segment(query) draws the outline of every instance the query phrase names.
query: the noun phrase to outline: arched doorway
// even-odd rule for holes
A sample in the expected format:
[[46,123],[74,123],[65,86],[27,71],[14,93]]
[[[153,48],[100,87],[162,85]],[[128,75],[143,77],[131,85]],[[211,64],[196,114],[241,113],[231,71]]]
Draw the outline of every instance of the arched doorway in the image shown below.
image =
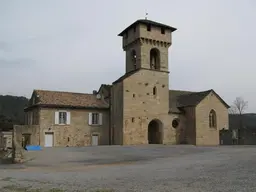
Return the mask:
[[157,120],[153,120],[149,123],[148,128],[148,144],[162,144],[163,142],[162,129],[162,125],[161,121]]

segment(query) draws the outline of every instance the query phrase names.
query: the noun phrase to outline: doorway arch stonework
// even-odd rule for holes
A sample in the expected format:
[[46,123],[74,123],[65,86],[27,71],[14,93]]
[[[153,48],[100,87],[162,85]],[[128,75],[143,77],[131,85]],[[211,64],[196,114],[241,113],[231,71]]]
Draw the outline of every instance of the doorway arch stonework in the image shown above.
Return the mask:
[[163,144],[163,124],[160,120],[156,119],[154,119],[150,121],[148,125],[148,144]]

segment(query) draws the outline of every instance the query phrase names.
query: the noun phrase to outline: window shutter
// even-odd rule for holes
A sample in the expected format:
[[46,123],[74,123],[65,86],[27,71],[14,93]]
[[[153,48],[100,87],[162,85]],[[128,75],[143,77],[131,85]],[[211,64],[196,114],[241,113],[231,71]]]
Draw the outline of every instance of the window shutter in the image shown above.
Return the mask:
[[103,117],[102,113],[99,113],[99,125],[102,125],[102,117]]
[[69,125],[71,122],[71,116],[70,112],[67,112],[67,124]]
[[57,110],[55,113],[55,124],[59,124],[59,112]]
[[92,113],[89,113],[89,119],[88,124],[91,125],[92,125]]

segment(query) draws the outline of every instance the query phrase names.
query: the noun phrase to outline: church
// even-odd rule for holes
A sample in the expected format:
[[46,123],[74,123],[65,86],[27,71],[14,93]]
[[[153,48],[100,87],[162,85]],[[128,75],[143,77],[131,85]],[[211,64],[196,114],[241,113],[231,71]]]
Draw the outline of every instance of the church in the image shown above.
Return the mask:
[[123,30],[119,35],[122,39],[122,47],[125,52],[126,62],[125,61],[126,69],[124,75],[111,84],[102,84],[99,89],[91,94],[41,90],[34,89],[28,106],[25,110],[26,116],[26,125],[19,125],[15,127],[16,132],[16,136],[22,138],[22,142],[28,144],[35,144],[47,147],[62,146],[114,145],[166,144],[218,145],[219,145],[219,130],[228,129],[228,110],[229,106],[215,91],[211,89],[198,92],[175,90],[170,89],[169,84],[169,69],[168,54],[170,46],[172,46],[172,35],[177,29],[167,25],[146,19],[142,19],[136,21]]

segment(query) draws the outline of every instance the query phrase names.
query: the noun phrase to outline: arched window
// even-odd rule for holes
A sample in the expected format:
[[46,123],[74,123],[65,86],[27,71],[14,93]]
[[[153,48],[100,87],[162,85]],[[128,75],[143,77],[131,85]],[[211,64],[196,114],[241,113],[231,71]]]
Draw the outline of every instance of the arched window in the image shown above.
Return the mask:
[[131,54],[132,63],[135,69],[136,69],[137,65],[137,57],[136,52],[137,51],[133,50],[132,49]]
[[158,49],[154,48],[150,50],[150,68],[153,69],[160,70],[160,51]]
[[211,110],[209,114],[209,127],[212,128],[216,128],[217,127],[217,123],[216,112],[213,110]]

